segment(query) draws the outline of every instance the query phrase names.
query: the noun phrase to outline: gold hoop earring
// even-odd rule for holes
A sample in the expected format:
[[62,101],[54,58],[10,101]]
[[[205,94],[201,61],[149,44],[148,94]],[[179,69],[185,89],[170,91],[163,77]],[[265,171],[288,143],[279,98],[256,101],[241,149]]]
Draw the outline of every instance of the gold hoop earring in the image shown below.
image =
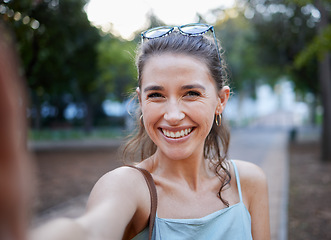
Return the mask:
[[[215,122],[217,126],[220,126],[221,124],[221,117],[222,119],[221,114],[219,114],[215,116]],[[218,119],[219,117],[219,121]]]
[[143,126],[144,126],[143,121],[143,115],[141,115],[139,119],[140,119],[140,125]]

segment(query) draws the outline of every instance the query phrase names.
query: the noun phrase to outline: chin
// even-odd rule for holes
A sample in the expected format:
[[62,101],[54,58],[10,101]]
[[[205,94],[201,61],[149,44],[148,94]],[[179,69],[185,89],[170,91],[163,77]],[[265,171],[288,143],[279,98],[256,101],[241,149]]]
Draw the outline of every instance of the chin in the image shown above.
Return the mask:
[[166,149],[162,150],[162,149],[159,150],[159,154],[170,160],[177,161],[188,159],[192,157],[193,153],[192,151],[186,151],[181,148],[176,149],[172,148],[173,149]]

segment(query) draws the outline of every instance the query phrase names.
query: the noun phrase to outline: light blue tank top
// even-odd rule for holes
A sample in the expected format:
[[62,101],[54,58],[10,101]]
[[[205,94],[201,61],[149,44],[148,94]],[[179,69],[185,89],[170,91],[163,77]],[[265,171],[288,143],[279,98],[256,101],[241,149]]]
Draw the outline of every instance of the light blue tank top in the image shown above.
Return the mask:
[[[252,240],[251,229],[251,219],[250,214],[243,202],[239,175],[235,163],[231,161],[234,167],[235,174],[239,193],[240,202],[227,208],[220,210],[201,218],[193,219],[167,219],[156,217],[153,232],[153,240],[232,240]],[[148,227],[147,227],[131,240],[148,240]]]

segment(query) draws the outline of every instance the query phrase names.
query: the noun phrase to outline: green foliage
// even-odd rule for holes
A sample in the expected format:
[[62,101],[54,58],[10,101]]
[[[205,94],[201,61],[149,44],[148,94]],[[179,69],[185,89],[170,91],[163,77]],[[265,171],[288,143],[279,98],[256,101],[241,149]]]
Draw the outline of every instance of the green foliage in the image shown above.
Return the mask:
[[[307,46],[317,33],[317,24],[318,20],[307,10],[305,12],[305,6],[300,6],[288,1],[282,0],[275,1],[266,1],[264,4],[264,12],[256,8],[254,17],[252,21],[257,34],[256,45],[259,46],[257,53],[259,61],[259,65],[264,68],[269,69],[272,77],[275,80],[283,76],[289,76],[294,83],[297,90],[304,92],[308,91],[315,94],[318,92],[317,73],[317,61],[313,60],[308,61],[300,68],[294,68],[294,62],[296,58]],[[253,9],[258,6],[249,5]],[[269,9],[275,9],[278,11],[272,11]],[[307,9],[312,9],[308,5]]]
[[[1,4],[1,18],[12,28],[17,40],[17,44],[32,101],[32,107],[35,111],[34,119],[37,127],[41,124],[45,126],[51,125],[53,121],[61,122],[65,120],[63,114],[64,110],[68,104],[74,102],[85,107],[86,114],[85,128],[91,129],[92,124],[101,121],[95,121],[96,113],[100,117],[102,102],[108,97],[121,101],[127,98],[125,94],[133,89],[136,84],[136,72],[134,62],[136,43],[122,40],[107,34],[101,37],[99,30],[91,25],[83,9],[87,0],[43,0],[39,1],[29,0],[18,1],[10,0]],[[56,106],[57,116],[49,119],[41,119],[41,107],[46,101],[48,105]],[[151,24],[155,24],[157,20],[153,15],[151,19]]]
[[324,29],[321,34],[317,36],[312,40],[310,44],[308,44],[306,48],[297,55],[295,61],[295,66],[298,68],[302,68],[311,60],[315,58],[320,59],[322,59],[325,53],[330,51],[331,49],[331,27],[330,25]]
[[97,56],[96,46],[100,39],[99,31],[96,28],[91,26],[86,14],[83,10],[87,0],[46,0],[36,1],[32,0],[14,1],[6,1],[3,5],[8,10],[3,14],[3,18],[13,30],[16,36],[18,48],[30,92],[32,103],[32,107],[36,109],[37,115],[34,117],[37,123],[41,104],[46,101],[56,106],[59,113],[56,117],[63,120],[63,111],[68,101],[63,100],[65,95],[71,95],[71,101],[87,102],[96,101],[96,99],[92,99],[91,95],[99,96],[96,92],[99,85],[95,83],[97,72],[96,60]]
[[286,3],[289,4],[294,3],[299,6],[305,6],[305,5],[313,3],[313,0],[286,0]]
[[[84,103],[91,114],[90,119],[95,117],[93,111],[100,110],[102,101],[107,97],[121,101],[127,97],[126,93],[132,90],[136,85],[136,71],[134,63],[134,57],[137,44],[140,40],[139,32],[133,42],[113,37],[110,33],[100,37],[99,30],[91,26],[83,9],[87,0],[8,0],[0,2],[1,6],[6,6],[0,12],[0,20],[4,21],[11,26],[16,36],[18,46],[32,99],[32,105],[38,109],[45,101],[56,107],[60,114],[69,102]],[[253,93],[257,81],[263,79],[271,84],[284,75],[290,76],[295,83],[296,88],[304,92],[309,91],[317,94],[317,60],[325,51],[329,51],[331,46],[331,26],[326,27],[321,35],[317,37],[317,27],[318,19],[304,8],[310,9],[316,1],[308,0],[241,0],[246,3],[246,8],[225,10],[221,9],[213,11],[214,16],[223,14],[224,18],[219,18],[215,25],[216,34],[225,50],[224,54],[232,75],[232,85],[235,90],[244,90]],[[165,25],[151,12],[148,17],[150,27]],[[248,7],[254,13],[254,17],[247,19],[244,14]],[[320,0],[328,4],[331,0]]]
[[[313,4],[316,2],[313,0],[286,0],[285,2],[289,4],[292,3],[294,3],[298,5],[299,6],[304,6],[309,4]],[[331,0],[323,0],[323,2],[327,3],[331,3]]]
[[257,51],[254,41],[256,34],[253,29],[251,24],[241,13],[235,18],[230,18],[224,22],[220,22],[215,25],[215,30],[221,41],[221,44],[225,51],[224,53],[226,60],[228,63],[231,74],[231,86],[237,90],[241,90],[245,88],[245,90],[253,90],[250,92],[254,94],[253,88],[256,80],[261,77],[261,71],[260,66],[256,64],[257,60],[256,50]]
[[135,42],[125,41],[120,39],[114,38],[109,35],[105,35],[97,48],[98,50],[98,59],[97,63],[99,72],[99,80],[105,88],[106,93],[116,100],[122,101],[127,97],[127,93],[131,91],[136,85],[136,71],[134,58],[136,46]]

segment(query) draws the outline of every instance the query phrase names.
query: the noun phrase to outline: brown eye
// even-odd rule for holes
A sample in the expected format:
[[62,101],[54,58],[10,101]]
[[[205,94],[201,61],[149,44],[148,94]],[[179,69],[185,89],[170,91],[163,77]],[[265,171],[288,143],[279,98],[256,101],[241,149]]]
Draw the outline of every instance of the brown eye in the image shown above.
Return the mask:
[[160,98],[163,96],[159,93],[151,93],[146,96],[149,98]]
[[195,91],[190,91],[186,93],[186,96],[193,97],[198,97],[202,95],[198,92],[196,91]]

